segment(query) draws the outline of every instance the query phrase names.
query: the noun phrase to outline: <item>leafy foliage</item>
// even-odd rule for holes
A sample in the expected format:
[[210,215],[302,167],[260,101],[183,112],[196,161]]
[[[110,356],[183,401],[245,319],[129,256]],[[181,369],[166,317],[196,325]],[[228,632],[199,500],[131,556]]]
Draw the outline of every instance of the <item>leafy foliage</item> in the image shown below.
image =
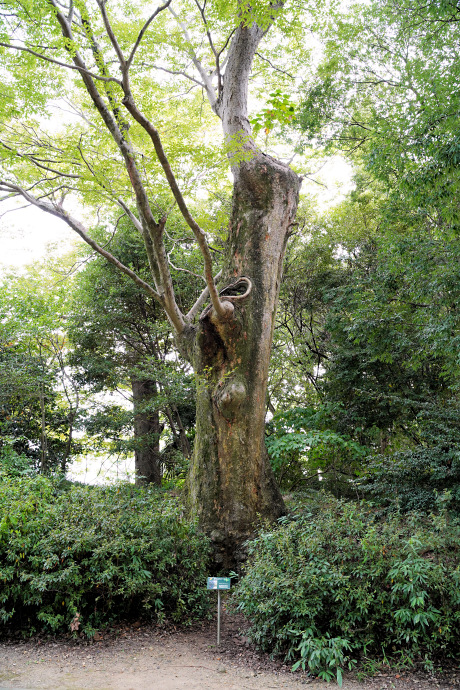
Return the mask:
[[325,327],[329,306],[324,297],[325,292],[332,290],[343,282],[343,268],[334,255],[335,245],[324,231],[324,227],[312,204],[304,203],[298,213],[299,223],[305,225],[304,231],[291,240],[288,246],[274,333],[269,384],[269,396],[272,412],[289,408],[315,406],[320,400],[318,384],[322,374],[322,364],[328,353],[328,339]]
[[181,505],[175,500],[149,489],[140,490],[126,483],[105,487],[74,486],[64,487],[44,477],[34,479],[0,479],[0,580],[2,584],[0,596],[0,630],[18,629],[29,635],[38,629],[53,632],[69,631],[70,625],[77,620],[85,634],[91,636],[96,628],[107,625],[115,619],[144,616],[161,621],[167,616],[184,623],[207,615],[209,602],[204,587],[209,550],[207,538],[184,518]]
[[9,437],[2,434],[0,450],[0,478],[9,477],[34,476],[36,472],[35,468],[30,459],[25,453],[20,453],[15,450],[15,446],[18,441],[18,437]]
[[283,93],[281,89],[277,89],[268,95],[266,107],[251,119],[254,135],[263,130],[267,134],[273,129],[276,124],[284,125],[289,124],[294,120],[295,114],[295,107],[288,94]]
[[[459,450],[458,425],[458,341],[459,334],[458,241],[447,232],[445,224],[421,216],[407,203],[400,217],[390,217],[382,185],[360,169],[355,177],[355,188],[343,203],[309,222],[310,239],[293,244],[288,255],[287,278],[281,292],[270,386],[270,410],[276,415],[268,428],[267,443],[278,480],[288,489],[299,485],[311,475],[314,446],[324,454],[316,468],[322,472],[328,467],[351,478],[364,474],[356,488],[372,492],[372,498],[392,508],[431,510],[436,503],[436,492],[452,491],[451,507],[456,509],[458,488],[457,461]],[[343,447],[319,445],[319,435],[336,435],[366,450],[352,460]],[[330,482],[328,489],[342,496],[345,483],[339,488]],[[309,418],[301,411],[310,409]]]
[[251,637],[263,649],[283,656],[296,667],[301,666],[326,679],[336,676],[340,683],[343,669],[354,664],[360,655],[385,653],[389,658],[402,651],[412,660],[426,655],[427,663],[439,654],[455,656],[460,650],[457,632],[460,621],[460,523],[449,519],[445,510],[426,518],[414,512],[403,518],[398,514],[385,522],[378,520],[374,511],[366,506],[325,497],[310,506],[310,511],[285,521],[272,531],[263,530],[250,545],[250,556],[246,573],[236,593],[238,606],[252,622]]
[[342,8],[330,14],[323,27],[324,54],[315,78],[305,83],[303,100],[299,108],[298,122],[308,140],[342,150],[352,157],[361,157],[367,169],[386,186],[392,203],[409,202],[421,216],[428,213],[458,229],[459,140],[458,129],[458,7],[454,3],[442,2],[415,3],[407,0],[388,0],[382,2],[353,3],[345,13]]
[[[453,434],[443,434],[440,443],[417,447],[403,451],[397,451],[388,456],[382,455],[373,456],[357,482],[361,491],[380,504],[392,510],[397,509],[403,511],[412,510],[429,511],[434,509],[441,497],[458,516],[460,512],[460,458],[457,444],[452,439]],[[458,410],[456,410],[455,424],[458,424]]]
[[350,480],[358,470],[366,449],[348,436],[339,434],[331,429],[331,420],[324,409],[303,408],[295,408],[282,413],[277,413],[267,426],[266,444],[275,476],[281,487],[292,489],[308,482],[318,487],[321,479],[325,486],[331,478],[336,483]]
[[66,337],[65,322],[70,309],[70,297],[68,287],[58,280],[50,267],[39,270],[32,266],[25,274],[5,277],[0,285],[0,456],[8,441],[16,454],[30,458],[30,466],[43,472],[47,472],[58,469],[64,472],[72,454],[79,451],[79,443],[74,440],[73,432],[79,409],[79,389],[68,361],[69,344]]

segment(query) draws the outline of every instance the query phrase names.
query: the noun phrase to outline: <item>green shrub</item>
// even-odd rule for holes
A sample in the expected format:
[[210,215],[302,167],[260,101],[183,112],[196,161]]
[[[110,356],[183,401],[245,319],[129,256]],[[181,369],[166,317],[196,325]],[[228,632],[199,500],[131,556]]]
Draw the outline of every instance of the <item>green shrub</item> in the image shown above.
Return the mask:
[[17,477],[35,476],[36,472],[33,462],[25,454],[17,452],[14,448],[14,439],[2,435],[0,445],[0,479],[8,477],[12,478]]
[[107,487],[71,486],[61,491],[57,482],[40,477],[35,479],[0,479],[0,630],[18,629],[31,634],[38,629],[54,632],[78,629],[91,636],[97,628],[116,620],[149,616],[160,621],[166,617],[185,622],[208,615],[209,603],[204,587],[209,550],[207,539],[183,515],[179,502],[150,489],[138,489],[126,483]]
[[398,509],[402,511],[415,510],[429,512],[436,508],[440,495],[449,496],[449,510],[460,515],[460,459],[459,446],[453,443],[451,448],[446,443],[427,447],[418,447],[408,450],[396,452],[389,456],[373,456],[356,484],[360,491],[372,496],[372,500],[377,502],[391,510]]
[[349,495],[353,489],[349,479],[356,476],[368,450],[346,435],[336,433],[330,428],[332,421],[326,408],[300,408],[296,407],[276,414],[266,426],[266,444],[272,468],[278,483],[282,489],[291,491],[306,485],[318,487],[320,481],[334,487],[329,489],[336,495]]
[[285,521],[276,529],[262,532],[250,545],[250,555],[246,573],[236,593],[238,606],[252,622],[251,637],[264,650],[283,655],[289,661],[327,679],[336,675],[340,683],[343,668],[353,665],[358,657],[370,654],[393,656],[403,649],[408,660],[424,657],[428,663],[438,655],[454,656],[459,652],[460,606],[460,527],[458,522],[450,522],[446,513],[428,517],[414,514],[396,515],[385,522],[379,521],[372,509],[364,505],[323,498],[320,510]]

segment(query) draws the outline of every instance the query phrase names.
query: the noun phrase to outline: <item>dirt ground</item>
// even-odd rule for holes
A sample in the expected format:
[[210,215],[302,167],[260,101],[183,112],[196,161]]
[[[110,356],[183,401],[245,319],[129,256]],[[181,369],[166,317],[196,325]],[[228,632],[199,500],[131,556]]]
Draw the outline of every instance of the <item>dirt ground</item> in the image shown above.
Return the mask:
[[[300,690],[308,685],[310,690],[333,688],[334,684],[328,685],[303,673],[292,674],[289,668],[263,654],[257,652],[246,637],[244,621],[227,613],[223,616],[221,646],[216,646],[216,621],[189,629],[159,628],[136,623],[97,637],[91,644],[85,641],[61,638],[52,640],[0,641],[0,689],[33,690],[216,690],[269,690],[273,689]],[[435,678],[422,673],[384,670],[377,675],[360,683],[355,676],[345,677],[343,690],[460,690],[460,669],[452,668]]]

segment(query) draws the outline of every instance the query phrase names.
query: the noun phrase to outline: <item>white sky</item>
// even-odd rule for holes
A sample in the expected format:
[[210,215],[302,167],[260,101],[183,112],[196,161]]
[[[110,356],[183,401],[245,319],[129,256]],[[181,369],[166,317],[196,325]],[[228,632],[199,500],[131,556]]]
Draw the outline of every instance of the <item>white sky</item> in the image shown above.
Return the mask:
[[[0,277],[7,271],[20,269],[31,263],[45,261],[48,254],[67,253],[82,240],[62,221],[33,207],[22,208],[18,210],[12,210],[22,205],[20,202],[11,201],[0,204]],[[327,186],[322,187],[308,180],[303,181],[302,191],[316,196],[320,208],[326,208],[339,202],[352,187],[350,166],[341,158],[335,157],[326,163],[315,178]]]
[[134,481],[135,470],[134,463],[134,457],[122,458],[118,460],[113,456],[94,456],[89,455],[75,459],[71,464],[67,471],[67,478],[73,481],[77,481],[92,484],[103,484],[119,480],[125,480]]
[[56,253],[64,253],[72,249],[75,243],[79,241],[77,235],[61,221],[37,209],[30,207],[19,210],[11,210],[19,205],[12,202],[2,202],[0,209],[0,275],[9,269],[16,269],[31,263],[44,260],[49,252]]

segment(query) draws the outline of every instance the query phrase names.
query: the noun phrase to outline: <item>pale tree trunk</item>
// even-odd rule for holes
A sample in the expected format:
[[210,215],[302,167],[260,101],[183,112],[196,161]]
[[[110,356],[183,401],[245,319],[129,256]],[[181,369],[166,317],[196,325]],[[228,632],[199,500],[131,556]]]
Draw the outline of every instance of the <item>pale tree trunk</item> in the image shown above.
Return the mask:
[[202,527],[211,536],[217,561],[227,568],[233,567],[245,558],[244,543],[253,533],[261,519],[273,521],[284,513],[284,504],[270,466],[264,440],[265,412],[269,361],[286,244],[297,210],[300,179],[289,167],[259,151],[253,144],[247,113],[248,80],[254,54],[264,32],[254,24],[238,27],[231,45],[221,94],[213,108],[221,118],[226,139],[240,142],[241,150],[249,160],[235,161],[232,167],[234,179],[232,212],[221,284],[220,297],[226,315],[218,314],[213,306],[202,313],[195,337],[191,360],[197,377],[197,423],[195,444],[190,473],[189,496],[192,513],[197,516]]
[[146,485],[151,484],[160,485],[162,476],[161,469],[160,442],[161,426],[158,410],[149,410],[148,406],[157,393],[156,383],[148,380],[133,380],[131,383],[133,396],[134,410],[135,469],[136,485]]

